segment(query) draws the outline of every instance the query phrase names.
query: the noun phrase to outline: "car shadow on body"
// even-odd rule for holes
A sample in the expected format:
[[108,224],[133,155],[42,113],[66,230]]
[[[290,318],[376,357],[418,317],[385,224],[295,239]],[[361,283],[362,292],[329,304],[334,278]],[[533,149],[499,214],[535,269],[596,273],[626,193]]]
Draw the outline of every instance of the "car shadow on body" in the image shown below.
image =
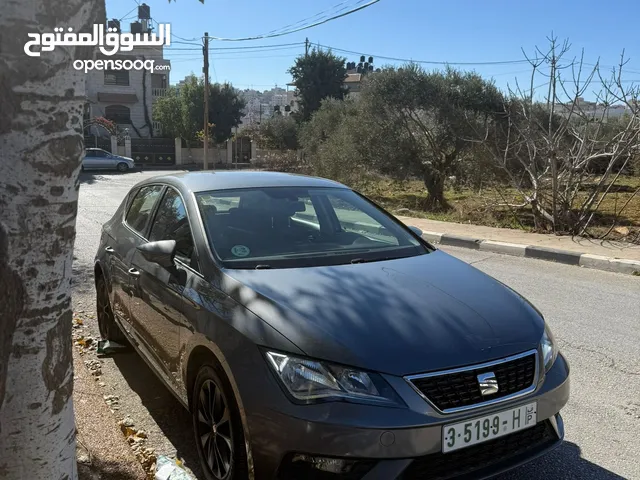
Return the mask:
[[[198,478],[202,478],[192,432],[191,416],[157,378],[140,357],[134,354],[114,355],[115,362],[130,386],[140,397],[142,402],[161,430],[177,451],[177,456],[182,459]],[[398,305],[399,301],[388,294],[384,283],[359,275],[351,269],[327,269],[324,274],[327,282],[323,294],[332,299],[331,304],[323,307],[324,328],[334,331],[344,327],[346,320],[366,330],[366,323],[362,324],[362,316],[351,316],[357,311],[365,311],[364,318],[374,317],[378,311],[393,312],[402,308],[410,315],[422,314],[407,305]],[[556,450],[530,463],[496,478],[500,480],[539,479],[582,479],[623,480],[623,477],[583,458],[579,446],[570,442],[564,442]],[[243,294],[243,286],[238,286],[227,294],[237,298],[243,298],[243,303],[249,310],[260,311],[259,304],[268,297],[277,302],[281,298],[281,294],[276,287],[267,284],[253,285],[262,294]],[[296,290],[296,298],[300,299],[303,306],[298,313],[307,316],[319,315],[319,303],[314,301],[319,293],[311,287],[301,284]],[[401,323],[391,322],[387,333],[402,341],[410,344],[415,341],[415,332]],[[239,317],[230,322],[242,321]]]
[[616,474],[605,468],[582,457],[580,447],[574,443],[565,441],[556,449],[544,456],[505,474],[497,476],[494,480],[546,480],[550,479],[559,480],[589,479],[594,480],[625,480],[625,477]]
[[[185,466],[189,468],[198,479],[203,478],[192,433],[191,415],[168,390],[136,353],[131,352],[113,356],[115,363],[132,390],[138,394],[143,404],[168,440],[176,450],[176,456],[184,461]],[[496,480],[562,480],[586,479],[597,480],[624,480],[626,479],[582,457],[580,447],[574,443],[565,441],[556,449],[540,458],[509,472],[495,477]]]
[[113,355],[114,362],[131,389],[139,396],[143,405],[147,410],[164,435],[176,450],[176,457],[182,460],[187,468],[191,470],[197,478],[204,478],[201,471],[195,443],[193,436],[191,415],[158,378],[139,355],[131,350],[127,352]]

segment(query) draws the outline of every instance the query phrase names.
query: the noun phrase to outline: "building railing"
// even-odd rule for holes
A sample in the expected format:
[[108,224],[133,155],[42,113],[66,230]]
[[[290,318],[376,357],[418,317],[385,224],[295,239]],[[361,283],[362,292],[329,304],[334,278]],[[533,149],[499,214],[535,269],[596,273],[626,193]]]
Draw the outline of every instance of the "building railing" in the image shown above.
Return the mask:
[[168,89],[166,88],[152,88],[152,96],[155,97],[162,97],[166,95]]

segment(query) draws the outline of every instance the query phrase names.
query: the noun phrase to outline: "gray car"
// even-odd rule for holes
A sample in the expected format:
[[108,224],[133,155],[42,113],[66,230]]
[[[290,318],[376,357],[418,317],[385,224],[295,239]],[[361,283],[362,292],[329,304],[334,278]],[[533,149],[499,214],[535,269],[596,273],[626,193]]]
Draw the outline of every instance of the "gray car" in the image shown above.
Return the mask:
[[82,170],[117,170],[121,172],[125,172],[129,170],[135,169],[135,163],[132,158],[113,154],[105,150],[98,148],[85,148],[85,156],[82,161]]
[[569,368],[540,312],[511,288],[424,242],[417,229],[411,229],[350,188],[329,180],[271,172],[202,172],[160,176],[135,185],[103,230],[95,265],[99,326],[103,338],[130,343],[191,413],[196,446],[206,479],[409,479],[484,478],[528,462],[562,443],[565,429],[559,412],[569,399]]

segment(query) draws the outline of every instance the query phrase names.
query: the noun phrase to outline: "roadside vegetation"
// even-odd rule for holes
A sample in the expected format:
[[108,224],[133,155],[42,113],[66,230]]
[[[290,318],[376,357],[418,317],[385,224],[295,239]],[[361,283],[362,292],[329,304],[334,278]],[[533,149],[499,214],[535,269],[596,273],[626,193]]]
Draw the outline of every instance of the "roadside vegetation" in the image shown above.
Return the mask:
[[[598,64],[588,66],[580,58],[569,57],[570,46],[551,37],[549,47],[527,58],[531,65],[530,82],[501,92],[492,82],[475,73],[451,69],[427,71],[418,66],[387,67],[365,75],[360,95],[349,96],[339,87],[326,92],[315,88],[307,77],[321,70],[324,76],[344,79],[345,71],[337,66],[347,60],[319,50],[298,58],[291,71],[303,108],[298,115],[284,118],[276,117],[244,131],[271,153],[260,160],[263,168],[313,174],[335,179],[356,188],[395,213],[451,221],[567,235],[581,235],[640,243],[640,109],[638,87],[623,80],[624,57],[608,75]],[[582,100],[587,95],[595,95],[595,103]]]

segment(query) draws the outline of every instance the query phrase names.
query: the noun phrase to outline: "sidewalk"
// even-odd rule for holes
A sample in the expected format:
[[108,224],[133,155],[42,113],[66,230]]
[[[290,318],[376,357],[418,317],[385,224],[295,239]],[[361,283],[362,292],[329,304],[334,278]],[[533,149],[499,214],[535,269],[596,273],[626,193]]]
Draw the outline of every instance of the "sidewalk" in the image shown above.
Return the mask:
[[628,274],[640,274],[640,245],[626,243],[575,237],[530,233],[519,230],[453,223],[408,217],[398,216],[401,221],[408,225],[415,226],[422,230],[424,238],[433,243],[476,249],[499,253],[541,259]]
[[116,423],[116,419],[105,402],[97,380],[83,364],[83,360],[74,344],[73,351],[74,375],[74,388],[73,395],[77,434],[77,455],[79,480],[146,480],[146,474],[130,448]]

